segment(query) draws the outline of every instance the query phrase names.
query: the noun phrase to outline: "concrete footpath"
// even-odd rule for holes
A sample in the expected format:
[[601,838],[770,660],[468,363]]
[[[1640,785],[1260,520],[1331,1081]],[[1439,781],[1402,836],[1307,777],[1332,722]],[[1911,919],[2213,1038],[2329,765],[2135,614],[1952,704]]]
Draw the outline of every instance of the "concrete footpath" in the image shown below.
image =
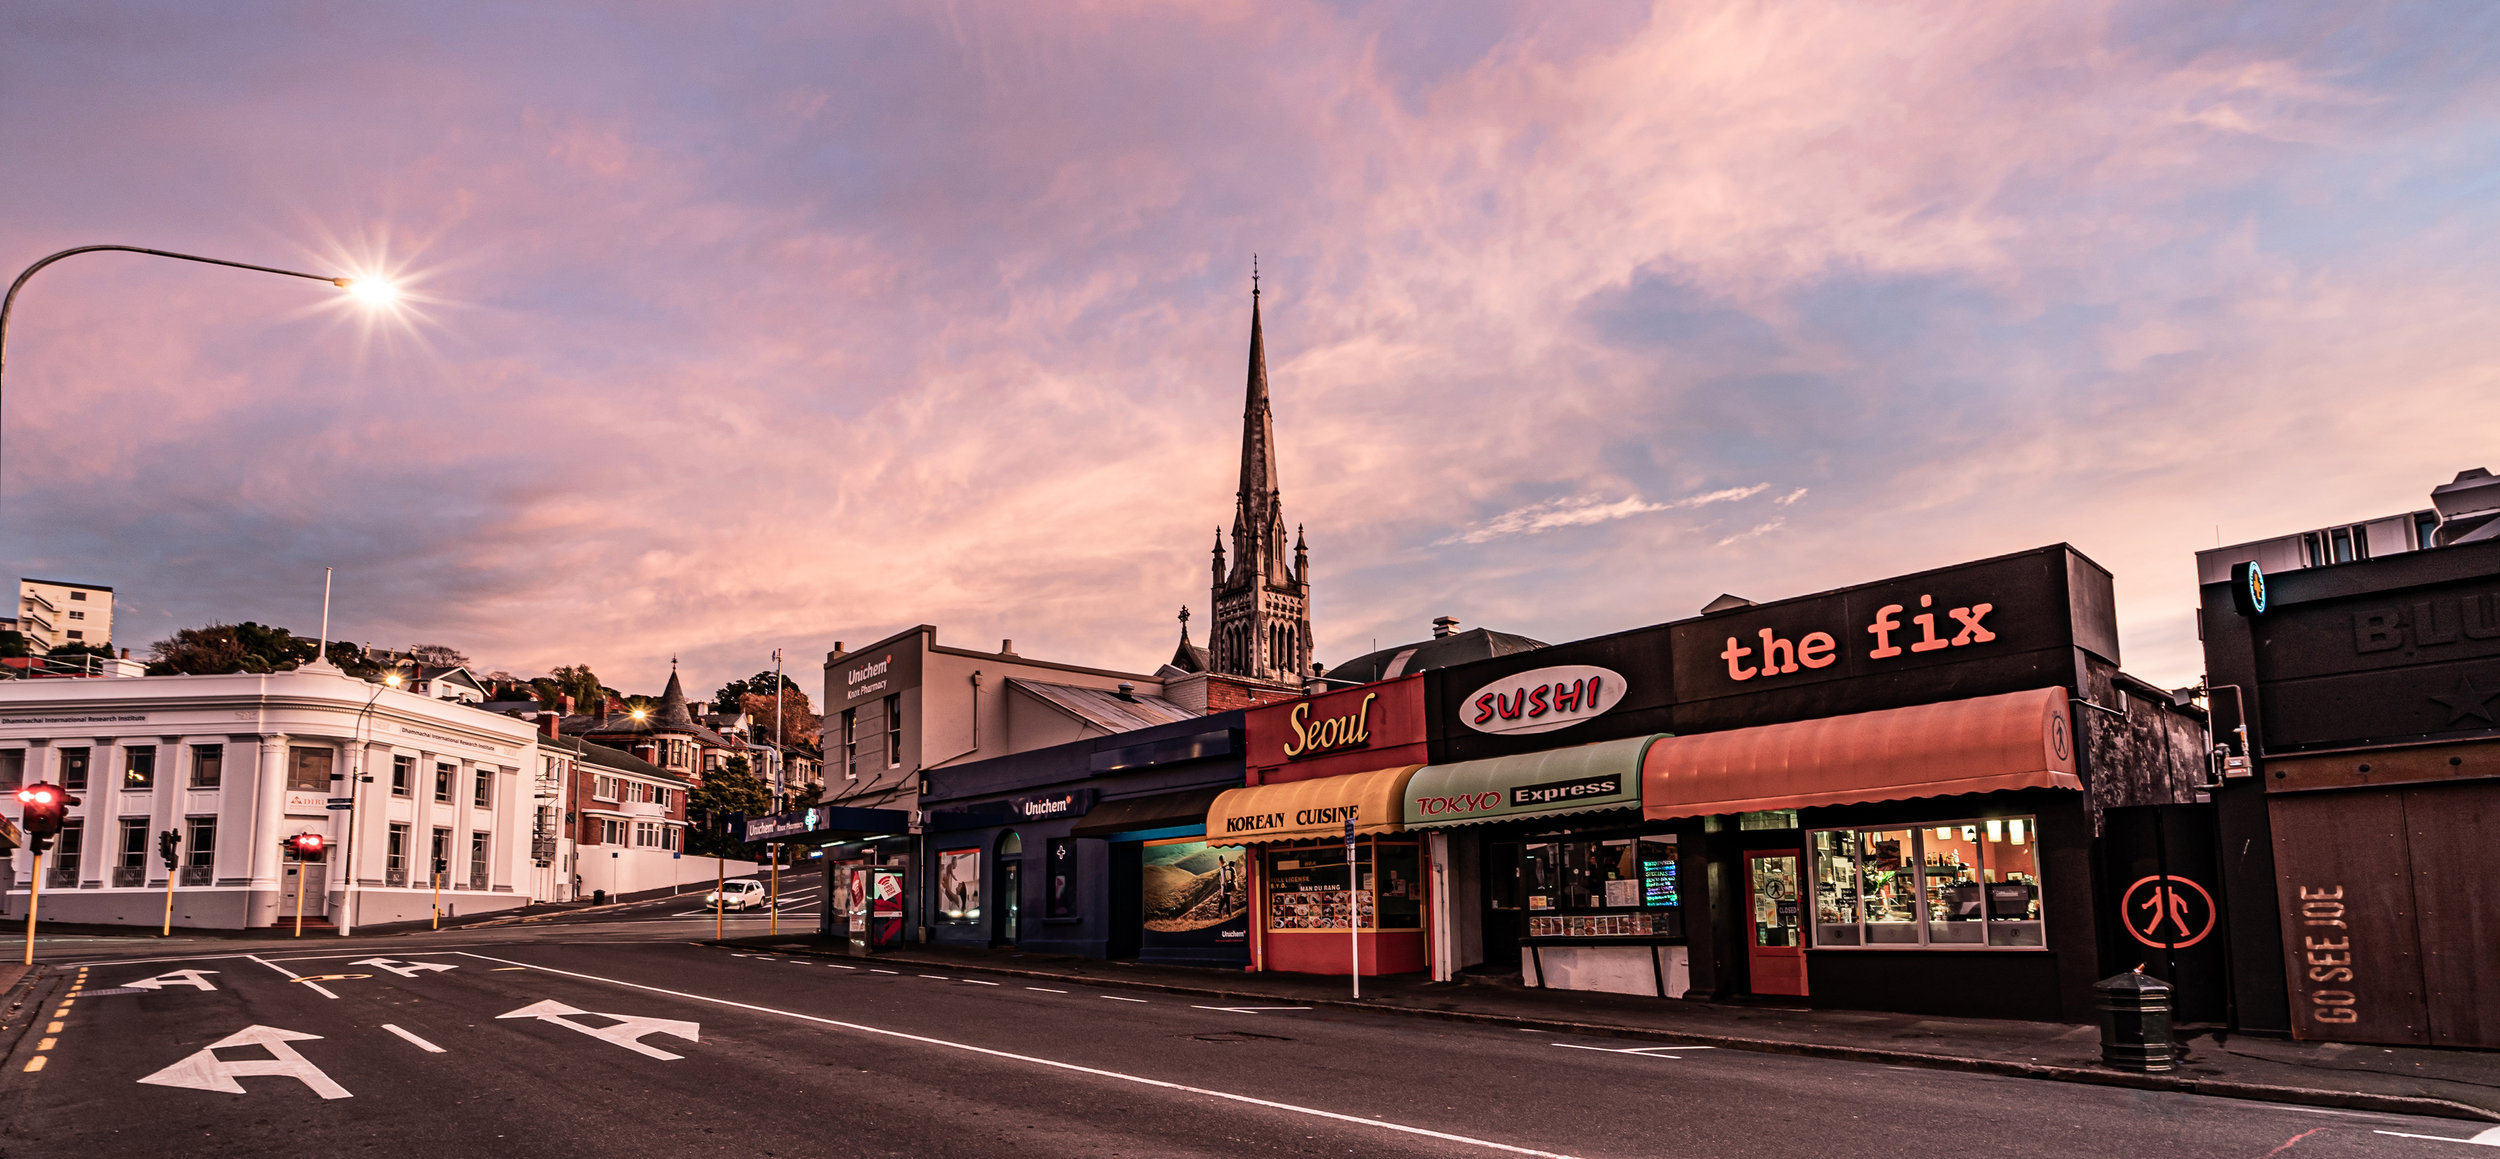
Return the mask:
[[[1348,979],[1145,965],[1020,952],[920,945],[877,952],[877,960],[1041,979],[1123,985],[1218,998],[1364,1009],[1385,1013],[1728,1048],[2350,1109],[2500,1122],[2500,1052],[2322,1043],[2200,1031],[2182,1041],[2187,1057],[2174,1072],[2150,1075],[2114,1071],[2099,1064],[2098,1028],[2088,1026],[1715,1003],[1526,988],[1509,979],[1431,983],[1416,975],[1364,980],[1362,1000],[1351,999]],[[848,945],[816,935],[731,939],[747,948],[854,957]]]

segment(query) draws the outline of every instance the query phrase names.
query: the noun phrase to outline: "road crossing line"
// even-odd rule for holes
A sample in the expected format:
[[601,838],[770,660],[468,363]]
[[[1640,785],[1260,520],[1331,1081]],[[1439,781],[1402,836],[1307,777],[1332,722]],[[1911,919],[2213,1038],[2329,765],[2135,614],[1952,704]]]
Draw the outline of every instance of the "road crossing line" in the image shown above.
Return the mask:
[[447,1053],[444,1049],[396,1025],[383,1023],[382,1028],[425,1051],[433,1053]]
[[291,981],[300,982],[327,998],[335,1000],[340,996],[315,982],[307,980],[302,976],[275,963],[254,955],[245,955],[250,960],[265,965],[287,977]]
[[1356,1126],[1427,1138],[1509,1154],[1549,1159],[1573,1159],[1577,1157],[1373,1118],[1369,1118],[996,1049],[687,992],[462,951],[462,955],[512,965],[520,965],[551,974],[834,1027],[847,1030],[1150,1087],[1308,1116]]

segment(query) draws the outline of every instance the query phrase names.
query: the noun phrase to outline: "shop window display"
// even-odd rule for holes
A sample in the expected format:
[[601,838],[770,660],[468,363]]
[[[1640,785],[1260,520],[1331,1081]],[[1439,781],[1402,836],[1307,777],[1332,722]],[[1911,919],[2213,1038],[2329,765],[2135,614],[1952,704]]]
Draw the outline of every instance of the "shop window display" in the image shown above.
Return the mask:
[[2037,948],[2045,945],[2033,817],[1948,822],[1911,829],[1822,830],[1809,834],[1815,899],[1815,945],[1825,947]]
[[1340,844],[1267,853],[1268,928],[1275,931],[1348,930],[1350,905],[1359,918],[1358,928],[1369,930],[1417,930],[1423,927],[1423,883],[1420,846],[1412,843],[1372,841],[1356,846],[1360,887],[1349,891],[1345,848]]
[[1520,884],[1530,937],[1682,936],[1675,838],[1664,834],[1529,841],[1520,845]]

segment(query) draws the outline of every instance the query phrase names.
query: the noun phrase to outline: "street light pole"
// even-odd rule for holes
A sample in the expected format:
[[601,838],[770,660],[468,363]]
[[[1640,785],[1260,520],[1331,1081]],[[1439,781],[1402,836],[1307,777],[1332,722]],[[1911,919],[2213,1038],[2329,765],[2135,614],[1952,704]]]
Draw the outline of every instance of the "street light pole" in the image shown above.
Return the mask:
[[[92,252],[124,252],[325,282],[378,299],[386,299],[393,293],[388,283],[380,280],[322,275],[178,252],[122,245],[90,245],[76,247],[51,254],[26,267],[12,283],[5,296],[0,298],[0,376],[4,376],[6,343],[9,321],[19,292],[37,272],[68,257]],[[4,386],[4,377],[0,377],[0,386]]]

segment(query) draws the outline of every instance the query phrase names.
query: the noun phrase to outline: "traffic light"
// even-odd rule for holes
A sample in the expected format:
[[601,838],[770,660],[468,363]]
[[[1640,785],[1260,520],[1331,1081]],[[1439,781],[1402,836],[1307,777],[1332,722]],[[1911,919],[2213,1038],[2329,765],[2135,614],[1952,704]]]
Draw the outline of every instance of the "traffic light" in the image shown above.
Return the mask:
[[326,845],[324,838],[320,834],[304,833],[285,838],[281,843],[283,853],[288,860],[307,862],[323,861]]
[[169,871],[177,867],[178,861],[179,833],[174,830],[160,831],[158,844],[160,857]]
[[22,822],[30,851],[40,854],[49,848],[53,838],[62,828],[67,806],[80,803],[60,786],[48,783],[38,783],[21,787],[16,796],[22,808]]

